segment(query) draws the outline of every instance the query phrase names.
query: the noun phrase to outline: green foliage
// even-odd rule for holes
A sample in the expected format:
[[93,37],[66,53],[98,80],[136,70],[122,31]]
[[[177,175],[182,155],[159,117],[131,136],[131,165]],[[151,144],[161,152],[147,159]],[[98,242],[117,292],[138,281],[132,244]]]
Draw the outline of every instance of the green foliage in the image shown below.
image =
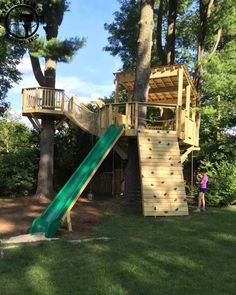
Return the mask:
[[201,164],[199,168],[199,172],[203,168],[207,168],[209,178],[207,191],[206,196],[206,200],[209,205],[216,206],[228,205],[233,204],[236,200],[236,162],[234,157],[231,163],[227,161],[223,160],[219,162],[201,161]]
[[0,121],[0,126],[0,195],[9,196],[16,196],[31,193],[34,187],[36,178],[35,175],[37,165],[36,164],[38,154],[37,145],[35,141],[34,137],[31,131],[24,125],[22,123],[14,122]]
[[67,63],[71,61],[72,57],[74,56],[77,51],[85,45],[85,38],[80,38],[76,37],[74,38],[66,39],[63,41],[58,40],[57,38],[53,38],[48,41],[47,41],[43,39],[37,39],[34,43],[30,45],[30,49],[32,56],[37,57],[49,57],[56,61],[61,62]]
[[[91,148],[92,146],[92,136],[82,130],[68,120],[64,125],[59,128],[55,135],[55,161],[54,159],[55,173],[54,177],[55,189],[58,190],[64,184],[78,166],[78,165],[85,157]],[[95,144],[95,137],[94,142]]]
[[116,11],[114,14],[114,22],[110,24],[104,24],[105,29],[109,32],[110,36],[108,38],[109,45],[105,46],[103,50],[110,52],[114,56],[119,55],[123,63],[123,69],[134,68],[136,56],[137,48],[137,40],[139,27],[138,25],[140,10],[140,1],[132,0],[119,0],[120,4],[120,11]]

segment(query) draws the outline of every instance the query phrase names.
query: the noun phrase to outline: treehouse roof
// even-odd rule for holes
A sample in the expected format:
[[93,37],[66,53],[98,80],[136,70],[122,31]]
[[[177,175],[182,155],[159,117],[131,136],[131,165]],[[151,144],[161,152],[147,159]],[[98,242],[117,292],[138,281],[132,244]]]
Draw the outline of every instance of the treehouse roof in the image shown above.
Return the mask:
[[[182,90],[183,104],[185,103],[186,93],[186,86],[189,85],[191,90],[190,91],[191,102],[195,103],[197,99],[197,93],[189,73],[185,65],[181,64],[177,64],[179,65],[165,66],[152,68],[149,81],[149,87],[148,101],[152,102],[165,103],[176,104],[177,101],[180,82],[180,72],[184,73],[183,74],[183,86]],[[121,85],[130,93],[132,93],[134,88],[135,72],[133,71],[122,71],[114,74],[117,80],[117,85]]]

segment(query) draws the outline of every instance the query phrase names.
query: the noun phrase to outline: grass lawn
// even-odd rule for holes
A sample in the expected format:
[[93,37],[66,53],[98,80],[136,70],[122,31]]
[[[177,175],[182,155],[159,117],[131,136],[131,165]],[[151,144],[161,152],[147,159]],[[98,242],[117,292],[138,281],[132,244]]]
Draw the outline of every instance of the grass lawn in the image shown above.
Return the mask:
[[120,294],[150,294],[160,295],[164,294],[185,295],[200,294],[215,295],[225,295],[236,294],[236,207],[222,209],[211,209],[207,212],[186,217],[170,218],[145,218],[132,212],[123,212],[108,214],[101,226],[93,232],[93,237],[111,237],[109,241],[94,241],[78,244],[72,244],[66,241],[43,242],[34,244],[24,244],[12,246],[2,246],[4,255],[0,260],[0,295],[72,295],[89,294],[93,295]]

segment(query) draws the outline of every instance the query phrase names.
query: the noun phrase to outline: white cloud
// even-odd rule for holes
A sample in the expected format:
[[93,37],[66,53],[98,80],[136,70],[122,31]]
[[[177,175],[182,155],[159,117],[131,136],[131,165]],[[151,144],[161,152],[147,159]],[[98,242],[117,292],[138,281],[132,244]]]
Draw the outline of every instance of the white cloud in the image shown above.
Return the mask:
[[56,87],[57,88],[61,89],[65,89],[66,95],[70,96],[74,95],[78,97],[86,97],[90,98],[95,99],[95,95],[97,98],[110,95],[110,94],[114,89],[114,85],[112,84],[106,84],[102,85],[98,84],[95,84],[89,81],[85,81],[75,76],[71,76],[67,77],[59,76],[57,80]]
[[20,72],[24,74],[29,73],[33,72],[32,71],[32,68],[30,58],[28,57],[23,57],[23,58],[20,63],[17,67],[17,68]]

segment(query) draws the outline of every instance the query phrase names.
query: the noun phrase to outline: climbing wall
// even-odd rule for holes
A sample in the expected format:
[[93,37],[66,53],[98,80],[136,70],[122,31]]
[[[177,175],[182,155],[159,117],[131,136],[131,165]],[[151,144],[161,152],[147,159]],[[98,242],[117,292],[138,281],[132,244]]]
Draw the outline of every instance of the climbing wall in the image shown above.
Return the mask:
[[144,216],[169,216],[188,215],[188,209],[185,190],[183,174],[180,158],[180,152],[176,132],[174,131],[148,130],[142,130],[138,136],[139,154],[142,192],[143,212]]

